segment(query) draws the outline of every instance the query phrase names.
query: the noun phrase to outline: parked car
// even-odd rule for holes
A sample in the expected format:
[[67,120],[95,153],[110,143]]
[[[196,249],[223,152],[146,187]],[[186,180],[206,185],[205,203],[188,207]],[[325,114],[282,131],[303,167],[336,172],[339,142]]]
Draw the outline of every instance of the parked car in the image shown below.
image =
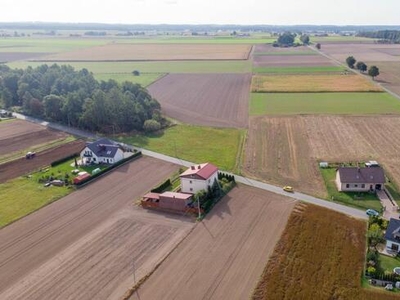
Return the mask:
[[294,190],[293,187],[289,186],[285,186],[284,185],[283,190],[287,192],[292,192],[293,194]]
[[376,211],[372,209],[367,209],[366,212],[367,215],[370,216],[379,216],[379,212]]

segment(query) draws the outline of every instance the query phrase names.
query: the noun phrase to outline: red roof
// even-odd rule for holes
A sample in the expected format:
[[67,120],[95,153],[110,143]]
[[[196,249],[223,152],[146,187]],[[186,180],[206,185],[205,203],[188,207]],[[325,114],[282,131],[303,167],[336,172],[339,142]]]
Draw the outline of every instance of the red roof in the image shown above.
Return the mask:
[[196,175],[201,178],[205,180],[206,180],[211,177],[214,173],[218,171],[217,167],[210,163],[204,163],[206,164],[201,164],[192,166],[180,175],[180,177],[193,177],[193,175]]
[[144,195],[143,198],[158,199],[159,199],[160,194],[158,193],[148,193]]

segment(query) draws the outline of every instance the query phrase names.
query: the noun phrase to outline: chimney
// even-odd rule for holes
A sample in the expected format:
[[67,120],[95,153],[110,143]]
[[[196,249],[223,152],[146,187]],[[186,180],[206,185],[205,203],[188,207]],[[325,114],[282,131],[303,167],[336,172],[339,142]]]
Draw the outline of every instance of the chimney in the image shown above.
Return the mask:
[[202,166],[198,165],[198,169],[201,169],[201,167]]
[[195,166],[191,166],[191,169],[194,170],[195,170]]

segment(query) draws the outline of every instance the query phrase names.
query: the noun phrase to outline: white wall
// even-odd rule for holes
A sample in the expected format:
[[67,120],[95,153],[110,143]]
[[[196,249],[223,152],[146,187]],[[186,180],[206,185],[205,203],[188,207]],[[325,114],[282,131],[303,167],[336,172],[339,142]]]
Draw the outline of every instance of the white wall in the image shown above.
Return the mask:
[[209,185],[211,188],[216,178],[218,181],[218,171],[217,171],[207,180],[202,180],[190,178],[181,178],[181,191],[184,193],[191,193],[195,194],[197,192],[201,190],[207,190]]
[[386,241],[386,249],[393,251],[392,249],[392,245],[395,244],[397,244],[399,247],[399,252],[400,250],[400,243],[396,243],[391,241]]

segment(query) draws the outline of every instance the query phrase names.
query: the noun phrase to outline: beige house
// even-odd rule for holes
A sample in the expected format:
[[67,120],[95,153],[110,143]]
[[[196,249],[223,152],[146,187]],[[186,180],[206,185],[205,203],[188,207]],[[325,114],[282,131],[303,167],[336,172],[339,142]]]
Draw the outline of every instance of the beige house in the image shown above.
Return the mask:
[[336,179],[335,181],[338,191],[364,192],[380,190],[384,188],[385,181],[385,177],[383,169],[379,166],[375,166],[371,167],[341,167],[337,169],[336,174]]

